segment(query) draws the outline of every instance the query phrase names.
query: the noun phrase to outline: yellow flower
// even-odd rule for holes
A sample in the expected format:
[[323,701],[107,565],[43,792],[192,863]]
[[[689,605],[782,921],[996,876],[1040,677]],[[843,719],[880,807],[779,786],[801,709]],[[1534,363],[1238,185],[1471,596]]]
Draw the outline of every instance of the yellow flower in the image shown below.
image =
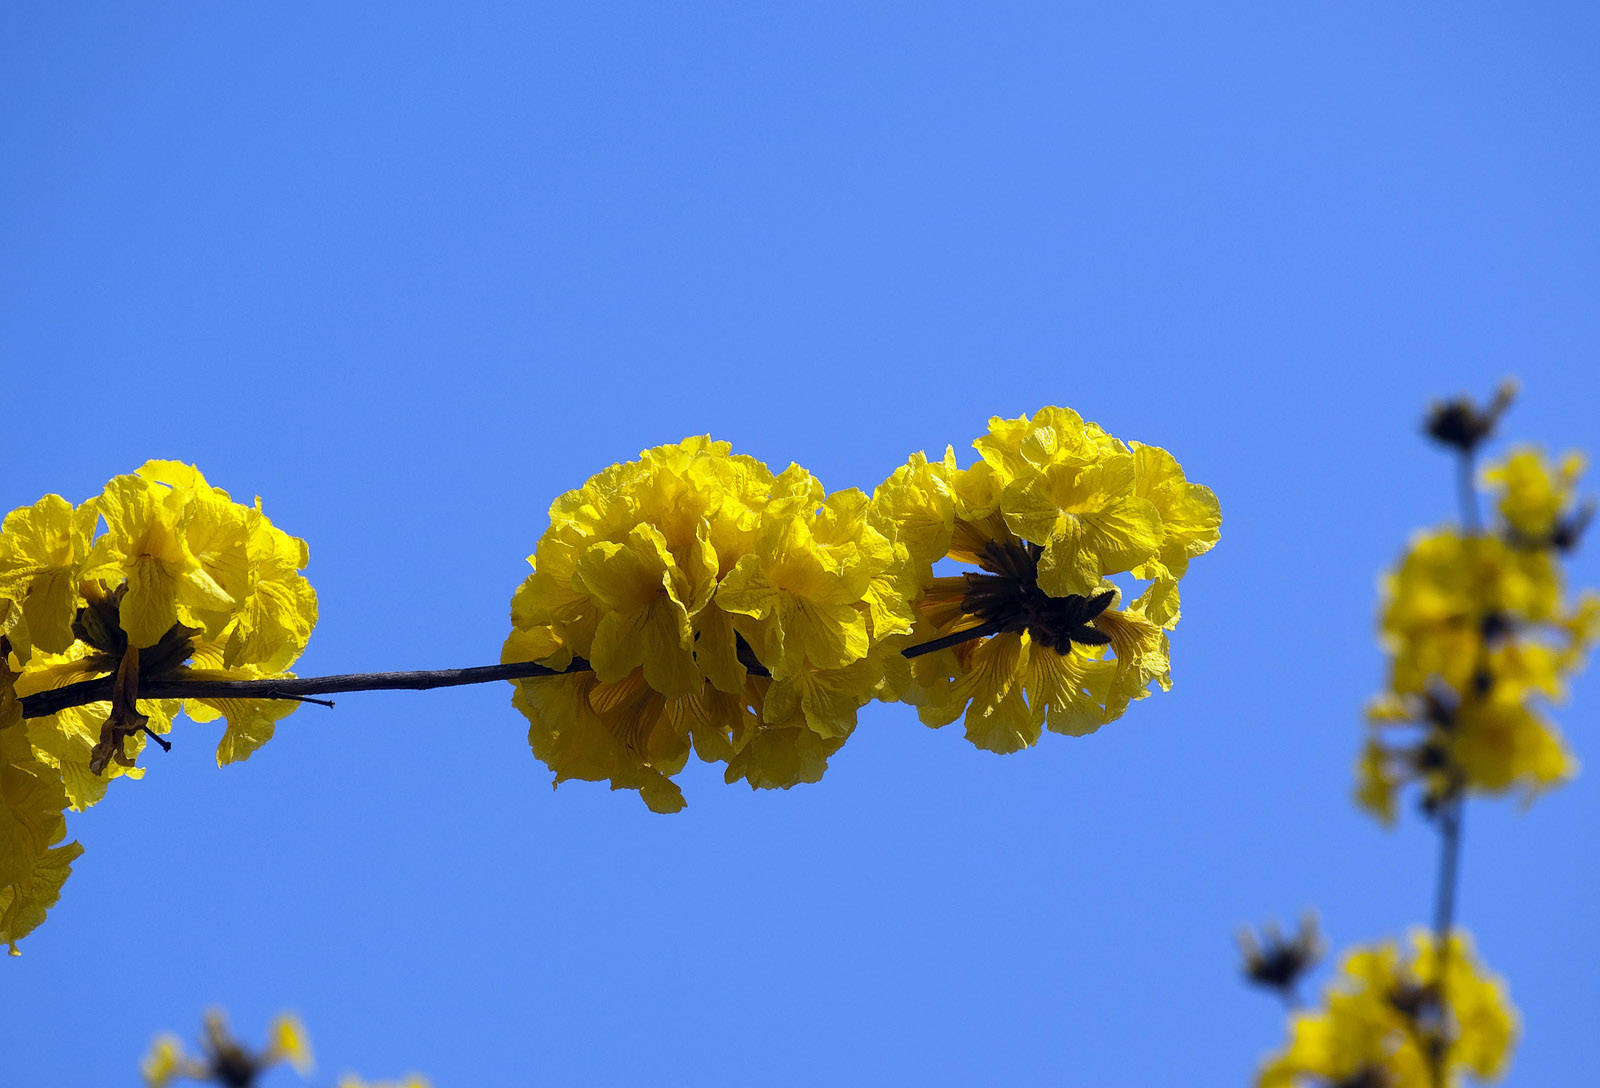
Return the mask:
[[[1221,515],[1210,490],[1187,482],[1172,455],[1155,447],[1126,445],[1066,409],[1046,408],[1031,418],[990,420],[990,433],[974,442],[984,459],[966,470],[958,467],[951,449],[936,463],[917,453],[878,487],[873,496],[873,521],[908,558],[909,584],[919,587],[912,644],[931,647],[904,669],[889,669],[891,684],[934,727],[963,716],[969,741],[980,747],[1004,753],[1034,744],[1044,730],[1083,736],[1121,715],[1129,702],[1170,686],[1169,633],[1179,619],[1177,583],[1192,557],[1210,549],[1218,539]],[[1137,600],[1123,605],[1123,588],[1108,576],[1150,580]],[[933,575],[933,564],[947,559],[981,568],[957,575]]]
[[785,787],[819,778],[829,756],[853,730],[858,708],[883,689],[891,639],[910,630],[906,553],[874,527],[866,497],[854,490],[827,496],[818,482],[797,465],[776,476],[762,464],[706,437],[643,451],[638,461],[612,466],[556,500],[527,578],[512,597],[512,631],[502,650],[502,661],[535,661],[559,670],[582,658],[594,671],[518,681],[512,703],[530,719],[530,745],[561,781],[576,778],[636,790],[655,811],[677,811],[684,803],[674,777],[693,750],[702,760],[726,763],[729,781],[742,778],[759,787]]
[[[140,733],[124,740],[124,759],[110,761],[99,771],[93,770],[96,748],[101,742],[105,725],[112,712],[112,703],[103,701],[65,709],[55,714],[27,719],[26,733],[37,757],[58,773],[73,810],[81,811],[103,799],[111,780],[120,777],[141,778],[144,770],[135,765],[145,739]],[[114,672],[117,663],[79,640],[64,654],[35,653],[22,669],[15,686],[18,694],[24,697]],[[139,703],[152,733],[167,734],[182,704],[175,700],[150,700]]]
[[13,644],[25,655],[33,644],[49,652],[64,652],[73,642],[72,624],[78,605],[76,588],[79,572],[87,556],[97,515],[91,503],[77,508],[58,495],[47,495],[31,506],[11,511],[0,525],[0,597],[18,603],[17,615],[8,622]]
[[1498,684],[1489,697],[1463,702],[1454,727],[1449,734],[1449,747],[1454,764],[1461,769],[1471,787],[1482,792],[1499,792],[1520,787],[1528,797],[1574,778],[1579,766],[1554,727],[1532,710],[1512,684]]
[[[1385,579],[1381,619],[1382,641],[1391,654],[1387,691],[1368,708],[1372,728],[1358,766],[1357,802],[1388,824],[1396,812],[1396,793],[1408,782],[1422,782],[1425,802],[1436,802],[1458,788],[1494,794],[1517,788],[1526,798],[1571,779],[1578,767],[1555,728],[1538,709],[1541,702],[1560,700],[1600,629],[1600,601],[1588,594],[1568,604],[1553,550],[1519,547],[1493,536],[1465,536],[1449,528],[1416,537],[1395,571]],[[1394,726],[1420,726],[1415,738],[1396,738]]]
[[1368,736],[1363,744],[1357,764],[1357,785],[1354,795],[1357,805],[1371,814],[1386,826],[1394,826],[1398,816],[1398,794],[1412,768],[1407,768],[1403,757],[1393,752],[1374,737]]
[[191,1062],[184,1053],[181,1042],[175,1035],[163,1034],[152,1043],[150,1050],[141,1063],[141,1074],[146,1088],[166,1088],[178,1079],[189,1075]]
[[1458,691],[1465,690],[1475,670],[1487,620],[1511,622],[1521,625],[1555,623],[1562,618],[1560,574],[1554,562],[1545,552],[1517,549],[1492,536],[1466,536],[1451,528],[1415,536],[1396,570],[1386,577],[1380,623],[1384,644],[1392,655],[1389,690],[1397,694],[1422,694],[1437,680]]
[[337,1088],[431,1088],[430,1082],[423,1076],[414,1073],[406,1075],[395,1081],[382,1081],[368,1082],[353,1074],[346,1074],[338,1081]]
[[998,506],[1014,536],[1043,546],[1037,573],[1039,587],[1052,596],[1093,594],[1104,576],[1127,571],[1156,557],[1164,541],[1160,510],[1135,487],[1135,457],[1130,449],[1069,409],[1044,408],[1031,419],[990,420],[990,433],[973,444],[1004,484]]
[[1419,929],[1411,934],[1412,953],[1405,957],[1393,941],[1355,949],[1347,955],[1338,977],[1328,986],[1322,1007],[1293,1014],[1288,1045],[1265,1063],[1257,1078],[1257,1088],[1288,1088],[1375,1082],[1390,1088],[1432,1088],[1429,1048],[1443,1045],[1447,1082],[1454,1085],[1462,1072],[1489,1079],[1504,1074],[1517,1034],[1517,1016],[1499,979],[1481,969],[1466,934],[1451,935],[1441,980],[1433,936]]
[[[259,508],[234,503],[191,465],[152,460],[130,475],[115,477],[102,494],[76,511],[53,495],[7,518],[0,543],[12,587],[21,587],[22,617],[6,621],[33,634],[41,652],[18,656],[23,668],[16,688],[23,696],[118,672],[136,652],[138,678],[254,679],[279,676],[303,650],[317,616],[316,596],[299,571],[307,561],[306,544],[274,527]],[[28,722],[28,732],[41,759],[59,770],[74,807],[82,808],[103,796],[108,776],[139,773],[134,765],[145,733],[166,733],[181,703],[140,700],[138,712],[99,702]],[[243,758],[271,736],[273,723],[297,707],[295,702],[263,700],[190,701],[191,716],[202,722],[223,715],[230,721],[219,748],[219,763]],[[68,642],[37,635],[60,625],[60,614],[67,615]],[[90,543],[96,515],[106,518],[107,532]]]
[[[33,754],[18,710],[0,721],[0,943],[8,944],[11,955],[17,954],[16,942],[39,925],[56,902],[71,865],[82,849],[76,842],[60,846],[65,836],[64,810],[67,800],[58,772]],[[9,668],[0,663],[0,674],[9,674]]]
[[121,608],[121,626],[134,646],[152,646],[176,621],[201,630],[206,640],[222,646],[224,667],[251,664],[273,673],[283,670],[302,652],[317,616],[315,594],[299,571],[309,559],[305,542],[277,530],[259,508],[233,503],[226,492],[209,484],[195,467],[167,461],[150,461],[134,475],[115,477],[94,504],[106,521],[109,531],[95,542],[85,576],[105,580],[112,585],[125,578],[129,587]]
[[588,595],[600,615],[587,656],[601,682],[616,682],[640,667],[653,689],[668,695],[688,694],[699,686],[700,678],[694,660],[691,618],[702,610],[716,585],[717,559],[707,540],[700,538],[684,566],[679,564],[661,532],[647,523],[632,527],[620,543],[602,540],[589,545],[579,556],[573,574],[573,588]]
[[315,1068],[308,1036],[302,1022],[294,1014],[282,1013],[275,1018],[269,1028],[269,1043],[262,1057],[263,1066],[287,1061],[301,1076],[307,1075]]
[[1161,544],[1155,558],[1132,571],[1135,577],[1155,580],[1152,590],[1160,601],[1160,608],[1152,610],[1152,618],[1165,627],[1175,624],[1178,613],[1177,581],[1185,574],[1191,559],[1210,550],[1219,541],[1221,520],[1220,505],[1210,488],[1188,482],[1177,460],[1165,449],[1130,442],[1135,460],[1135,493],[1151,501],[1160,515],[1162,530]]
[[[217,761],[220,766],[244,760],[272,738],[277,723],[296,709],[299,703],[290,700],[235,698],[192,698],[182,701],[182,709],[196,723],[206,723],[222,718],[225,722],[224,733],[218,744]],[[208,661],[215,662],[216,650],[203,647],[196,652],[193,666],[183,668],[177,675],[180,679],[203,680],[251,680],[294,675],[267,671],[245,663],[231,668],[207,667]]]
[[1557,466],[1547,463],[1541,451],[1534,447],[1524,446],[1514,450],[1501,462],[1489,466],[1482,472],[1482,482],[1490,488],[1498,490],[1497,508],[1512,535],[1520,541],[1532,544],[1542,544],[1550,541],[1563,514],[1571,507],[1577,481],[1585,467],[1585,458],[1577,452],[1568,452]]
[[19,675],[14,669],[12,663],[12,643],[7,633],[8,623],[17,613],[14,602],[0,598],[0,729],[19,724],[23,721],[23,708],[15,688],[15,682]]
[[131,646],[151,647],[176,623],[200,628],[199,610],[227,610],[234,601],[203,565],[188,545],[186,531],[192,512],[180,493],[167,491],[136,475],[114,477],[93,504],[108,526],[108,532],[94,543],[84,576],[106,580],[110,585],[125,580],[128,589],[121,603],[120,622]]

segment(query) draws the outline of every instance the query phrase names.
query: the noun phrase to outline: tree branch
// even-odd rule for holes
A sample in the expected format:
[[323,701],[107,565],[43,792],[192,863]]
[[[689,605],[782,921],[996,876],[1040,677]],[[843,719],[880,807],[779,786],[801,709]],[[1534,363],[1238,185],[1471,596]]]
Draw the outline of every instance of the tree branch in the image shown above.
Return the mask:
[[[188,698],[213,699],[281,699],[304,700],[311,696],[374,690],[423,690],[589,671],[589,662],[576,657],[566,669],[556,669],[530,662],[448,669],[345,674],[319,677],[281,678],[235,681],[180,679],[153,679],[140,682],[139,699]],[[24,716],[29,718],[50,715],[64,709],[110,699],[114,676],[98,677],[23,697]]]

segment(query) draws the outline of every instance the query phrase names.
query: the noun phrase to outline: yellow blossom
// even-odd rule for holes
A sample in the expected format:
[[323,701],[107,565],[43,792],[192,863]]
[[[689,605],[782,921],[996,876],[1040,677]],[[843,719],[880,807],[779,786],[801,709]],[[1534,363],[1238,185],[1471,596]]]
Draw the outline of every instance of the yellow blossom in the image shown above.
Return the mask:
[[[1380,630],[1390,657],[1387,691],[1369,706],[1370,733],[1358,765],[1357,802],[1387,823],[1394,819],[1397,792],[1409,781],[1423,784],[1425,802],[1435,802],[1459,788],[1492,794],[1517,789],[1527,798],[1570,779],[1578,767],[1557,730],[1540,709],[1542,703],[1561,700],[1600,628],[1600,601],[1587,593],[1575,603],[1567,601],[1553,547],[1530,548],[1487,534],[1466,535],[1449,528],[1416,536],[1396,569],[1384,579]],[[1410,724],[1420,731],[1410,738],[1397,730]]]
[[611,466],[551,504],[550,523],[530,561],[535,569],[512,596],[512,632],[502,649],[502,661],[533,661],[562,670],[581,658],[594,672],[517,681],[513,702],[530,720],[530,745],[557,778],[609,781],[613,788],[637,789],[652,810],[676,811],[684,802],[674,777],[694,751],[702,760],[726,763],[728,778],[764,788],[814,781],[855,725],[857,709],[883,690],[891,640],[910,631],[906,556],[871,522],[867,497],[853,490],[826,496],[819,482],[796,465],[775,476],[764,464],[705,437],[643,451],[637,461]]
[[1476,666],[1486,618],[1493,616],[1524,625],[1557,622],[1561,615],[1560,571],[1545,552],[1516,549],[1494,536],[1463,534],[1450,528],[1415,536],[1397,568],[1384,579],[1381,624],[1382,638],[1391,655],[1389,690],[1398,694],[1421,694],[1437,679],[1459,691],[1466,687]]
[[289,1013],[281,1013],[275,1018],[269,1027],[269,1043],[262,1057],[263,1064],[269,1065],[278,1062],[286,1062],[303,1076],[309,1074],[314,1066],[309,1040],[304,1025],[297,1016]]
[[203,1015],[199,1056],[189,1056],[177,1036],[164,1034],[156,1038],[140,1066],[146,1088],[164,1088],[180,1079],[227,1085],[255,1084],[268,1069],[287,1063],[304,1078],[314,1067],[308,1036],[299,1018],[286,1012],[277,1016],[270,1025],[268,1043],[258,1051],[247,1046],[234,1036],[222,1009],[212,1008]]
[[1030,419],[991,420],[990,433],[973,444],[1004,483],[998,506],[1013,535],[1042,546],[1037,575],[1040,588],[1052,596],[1094,593],[1104,576],[1126,571],[1156,557],[1163,541],[1161,514],[1153,502],[1138,493],[1133,451],[1069,409],[1044,408]]
[[12,955],[17,954],[16,942],[37,927],[57,900],[73,860],[82,852],[77,842],[61,845],[66,833],[64,815],[67,799],[58,771],[34,755],[25,731],[12,714],[10,723],[0,721],[0,942],[7,945]]
[[234,602],[188,546],[186,530],[193,511],[172,492],[156,487],[139,476],[119,476],[109,482],[95,504],[109,531],[94,543],[84,576],[113,584],[123,580],[128,586],[121,608],[120,623],[132,646],[153,646],[173,625],[201,626],[196,614],[200,609],[225,610]]
[[[143,734],[130,737],[124,743],[125,760],[112,760],[97,772],[92,769],[95,749],[102,739],[103,727],[112,711],[112,703],[103,701],[65,709],[54,714],[27,719],[26,732],[37,757],[58,772],[73,810],[84,810],[104,798],[111,781],[119,777],[141,778],[144,770],[135,763],[144,743]],[[16,682],[17,693],[24,697],[101,676],[116,666],[80,640],[64,654],[35,653],[22,670]],[[148,717],[147,727],[152,733],[167,734],[181,704],[175,700],[143,700],[139,706]]]
[[1470,939],[1464,933],[1451,936],[1441,978],[1433,935],[1417,929],[1411,936],[1411,953],[1405,956],[1393,941],[1355,949],[1347,955],[1338,977],[1327,988],[1322,1006],[1293,1014],[1288,1045],[1262,1065],[1256,1088],[1306,1088],[1355,1083],[1380,1083],[1389,1088],[1433,1088],[1429,1051],[1433,1045],[1443,1046],[1447,1084],[1457,1084],[1463,1072],[1485,1080],[1500,1077],[1508,1066],[1517,1031],[1517,1017],[1500,980],[1484,971],[1475,957]]
[[1579,765],[1554,727],[1534,711],[1511,684],[1501,683],[1485,698],[1464,702],[1448,740],[1454,766],[1458,766],[1472,788],[1486,792],[1499,792],[1519,787],[1527,797],[1574,778]]
[[49,652],[63,652],[73,643],[72,623],[77,613],[77,578],[88,553],[97,514],[91,503],[75,508],[59,495],[47,495],[31,506],[11,511],[0,525],[0,597],[17,603],[17,615],[8,621],[13,643],[25,656],[33,644]]
[[1533,545],[1550,540],[1562,515],[1571,507],[1577,481],[1585,467],[1585,458],[1577,452],[1568,452],[1557,466],[1549,463],[1536,447],[1524,446],[1514,450],[1502,461],[1484,468],[1482,483],[1499,492],[1496,509],[1516,539]]
[[[117,672],[131,650],[140,653],[140,677],[243,680],[280,676],[304,648],[317,616],[316,595],[299,571],[307,561],[306,544],[275,527],[259,508],[233,503],[226,492],[208,483],[197,468],[172,461],[150,461],[133,474],[113,478],[102,494],[74,512],[55,496],[7,517],[0,552],[12,556],[14,580],[22,578],[20,556],[32,556],[30,585],[39,586],[40,571],[69,571],[75,580],[67,603],[73,640],[58,649],[35,638],[41,652],[24,661],[16,689],[26,695]],[[105,760],[104,729],[113,707],[99,702],[28,722],[29,734],[42,759],[59,768],[75,808],[91,804],[104,794],[107,776],[138,773],[134,765],[143,735],[117,737],[113,759]],[[225,715],[230,723],[218,750],[220,763],[244,758],[272,733],[273,723],[297,707],[294,702],[265,700],[190,701],[191,716],[202,721]],[[181,703],[170,700],[139,702],[149,732],[166,733]],[[105,519],[107,531],[90,543],[96,513]],[[43,621],[24,624],[34,632]]]
[[163,1034],[153,1041],[151,1048],[141,1063],[141,1074],[146,1088],[166,1088],[180,1078],[189,1075],[190,1060],[185,1054],[180,1040],[173,1034]]
[[[872,516],[897,549],[907,554],[917,620],[911,643],[937,647],[888,674],[899,695],[918,706],[923,722],[937,727],[963,716],[969,741],[982,748],[1005,753],[1036,743],[1043,729],[1080,736],[1121,715],[1129,702],[1147,696],[1151,685],[1170,688],[1169,633],[1179,619],[1177,583],[1191,559],[1215,546],[1221,517],[1210,489],[1187,482],[1172,455],[1156,447],[1124,444],[1069,410],[1049,407],[1029,418],[991,420],[989,434],[973,443],[984,459],[962,470],[951,449],[936,463],[917,453],[874,491]],[[933,564],[946,558],[981,570],[935,577]],[[1111,576],[1150,582],[1131,604]]]
[[[18,801],[8,802],[10,815],[33,828],[18,841],[16,859],[39,858],[33,884],[18,876],[6,900],[6,932],[16,937],[33,926],[55,898],[77,846],[47,850],[37,844],[53,832],[63,807],[82,809],[102,799],[112,778],[142,776],[137,763],[145,738],[167,733],[183,702],[141,698],[143,681],[187,678],[237,680],[279,676],[302,651],[316,619],[316,597],[300,572],[307,560],[306,544],[274,527],[259,507],[236,504],[191,465],[152,460],[132,474],[113,478],[101,494],[76,508],[57,495],[11,512],[0,525],[0,631],[5,637],[0,695],[0,719],[8,723],[7,792],[32,806],[19,816]],[[298,706],[294,702],[256,699],[190,700],[188,709],[195,720],[229,719],[217,752],[220,763],[244,758],[272,735],[274,723]],[[113,698],[18,722],[21,699],[83,681],[114,677]],[[50,816],[37,801],[46,792],[61,795]],[[106,531],[95,537],[97,519],[103,519]]]
[[129,584],[119,619],[133,646],[151,646],[176,622],[201,630],[207,640],[224,647],[224,665],[252,664],[275,673],[301,654],[316,619],[316,597],[298,570],[308,562],[306,544],[274,527],[259,508],[233,503],[226,492],[207,483],[196,468],[173,462],[151,461],[132,475],[113,478],[95,504],[109,530],[94,543],[84,577]]

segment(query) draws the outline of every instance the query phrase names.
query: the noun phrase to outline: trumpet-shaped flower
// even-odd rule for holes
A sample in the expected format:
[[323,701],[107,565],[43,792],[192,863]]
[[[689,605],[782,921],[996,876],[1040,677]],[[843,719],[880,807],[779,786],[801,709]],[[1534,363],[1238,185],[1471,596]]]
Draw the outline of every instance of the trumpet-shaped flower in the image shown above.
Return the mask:
[[132,647],[153,646],[167,631],[181,621],[187,626],[201,626],[196,614],[201,610],[226,611],[234,602],[190,548],[186,530],[195,512],[176,499],[177,493],[159,489],[139,476],[119,476],[110,481],[94,505],[109,529],[96,543],[88,559],[87,577],[127,584],[119,621]]

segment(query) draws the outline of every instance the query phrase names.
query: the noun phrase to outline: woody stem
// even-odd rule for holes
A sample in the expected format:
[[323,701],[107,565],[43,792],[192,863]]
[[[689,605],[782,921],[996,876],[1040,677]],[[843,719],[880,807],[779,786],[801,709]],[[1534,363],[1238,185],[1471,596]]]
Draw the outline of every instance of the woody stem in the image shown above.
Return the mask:
[[[280,678],[235,681],[170,678],[141,680],[138,693],[140,699],[264,699],[312,701],[331,706],[331,701],[316,700],[314,696],[376,690],[420,690],[561,675],[589,671],[592,666],[583,658],[575,658],[562,670],[531,662],[523,662],[449,669],[357,673],[316,677]],[[114,677],[104,676],[29,695],[21,699],[25,718],[46,716],[69,708],[110,699]],[[987,627],[951,634],[901,651],[903,656],[911,658],[995,632]],[[746,666],[753,675],[768,675],[767,670],[752,662]]]

